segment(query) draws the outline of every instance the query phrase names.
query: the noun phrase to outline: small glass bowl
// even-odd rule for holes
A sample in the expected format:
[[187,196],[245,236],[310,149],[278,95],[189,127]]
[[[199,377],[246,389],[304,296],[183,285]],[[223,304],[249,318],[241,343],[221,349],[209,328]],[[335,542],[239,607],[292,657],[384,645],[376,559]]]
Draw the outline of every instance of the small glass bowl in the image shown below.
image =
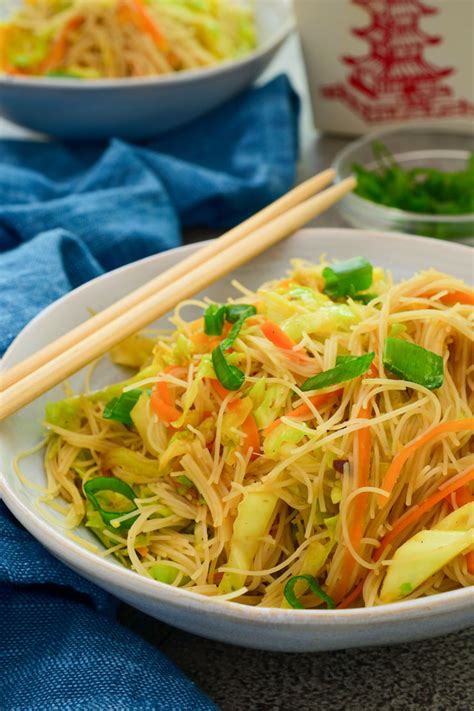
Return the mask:
[[[429,124],[416,124],[404,129],[388,130],[369,134],[350,144],[337,155],[333,166],[337,173],[337,181],[341,180],[352,174],[353,163],[358,163],[370,169],[376,167],[372,151],[373,141],[380,141],[385,144],[396,160],[404,168],[427,167],[447,171],[458,171],[464,169],[471,154],[474,150],[474,139],[472,123],[453,128],[435,127]],[[342,199],[338,204],[341,215],[353,226],[366,229],[389,230],[444,239],[454,239],[474,236],[474,213],[459,215],[436,215],[410,212],[378,204],[352,193]]]

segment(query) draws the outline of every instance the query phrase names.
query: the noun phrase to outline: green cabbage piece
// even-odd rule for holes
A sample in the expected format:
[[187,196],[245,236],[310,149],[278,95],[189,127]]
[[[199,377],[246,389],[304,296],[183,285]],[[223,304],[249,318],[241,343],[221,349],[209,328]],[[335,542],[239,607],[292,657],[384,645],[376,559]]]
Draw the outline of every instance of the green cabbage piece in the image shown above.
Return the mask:
[[288,389],[282,385],[273,384],[268,387],[262,400],[259,406],[255,409],[253,413],[258,429],[263,429],[270,425],[273,421],[279,417],[287,399]]
[[334,304],[332,303],[322,307],[316,311],[303,314],[298,314],[288,319],[281,324],[283,331],[296,342],[300,341],[305,333],[326,337],[337,331],[348,331],[353,324],[357,322],[357,317],[350,307],[345,304]]

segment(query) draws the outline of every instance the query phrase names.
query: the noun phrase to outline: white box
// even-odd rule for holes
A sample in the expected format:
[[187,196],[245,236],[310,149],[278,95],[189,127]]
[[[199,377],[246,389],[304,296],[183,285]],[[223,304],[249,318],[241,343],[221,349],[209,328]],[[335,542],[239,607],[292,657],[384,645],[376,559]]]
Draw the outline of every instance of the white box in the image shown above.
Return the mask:
[[294,0],[297,19],[305,58],[316,127],[327,132],[353,135],[413,122],[428,121],[474,127],[474,0],[350,0]]

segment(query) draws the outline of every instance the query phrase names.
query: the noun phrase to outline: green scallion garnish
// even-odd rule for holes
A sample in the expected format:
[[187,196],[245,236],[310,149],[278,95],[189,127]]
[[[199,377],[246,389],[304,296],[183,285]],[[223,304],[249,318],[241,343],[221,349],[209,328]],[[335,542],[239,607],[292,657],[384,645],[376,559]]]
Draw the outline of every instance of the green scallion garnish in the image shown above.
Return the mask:
[[[132,488],[124,482],[116,478],[110,477],[98,477],[88,480],[84,485],[84,493],[95,509],[99,512],[104,524],[110,525],[114,519],[118,518],[137,509],[135,502],[136,495]],[[96,495],[103,492],[111,492],[119,494],[127,499],[131,502],[132,506],[126,510],[116,511],[105,510],[101,505]],[[129,529],[139,514],[120,522],[119,528],[125,529]]]
[[376,353],[371,352],[362,356],[338,356],[338,364],[333,368],[318,374],[306,380],[301,386],[301,391],[307,391],[318,390],[347,381],[351,380],[364,374],[368,371]]
[[216,335],[221,336],[226,315],[226,311],[227,307],[219,304],[212,304],[204,311],[204,332],[208,335]]
[[114,420],[128,426],[133,424],[130,414],[143,392],[141,389],[134,389],[123,393],[117,398],[113,398],[105,407],[102,415],[104,419],[109,419]]
[[441,387],[444,380],[444,363],[442,357],[422,347],[399,338],[389,337],[385,339],[383,358],[384,367],[403,379],[423,386],[431,390]]
[[357,293],[366,290],[372,285],[373,273],[373,267],[365,257],[355,257],[344,261],[335,263],[323,269],[322,275],[325,280],[324,291],[331,298],[339,298],[347,296],[354,298]]
[[289,579],[284,588],[284,594],[285,598],[292,608],[297,609],[305,609],[296,596],[294,589],[295,585],[300,581],[306,582],[312,592],[318,597],[326,603],[326,609],[335,609],[336,606],[334,601],[328,594],[323,591],[315,578],[310,575],[297,575]]
[[212,351],[212,361],[215,373],[219,381],[226,389],[234,391],[240,389],[245,379],[245,375],[238,367],[230,365],[225,358],[224,351],[221,344]]
[[357,186],[354,192],[361,197],[373,202],[411,212],[418,213],[448,215],[460,215],[474,212],[474,153],[470,156],[464,169],[460,171],[444,171],[429,167],[416,167],[406,170],[398,163],[385,145],[380,142],[373,142],[372,149],[376,164],[373,170],[359,164],[353,165],[353,171],[357,179]]
[[[225,357],[225,351],[231,348],[238,335],[245,320],[256,313],[255,306],[240,304],[236,304],[223,307],[219,307],[211,312],[209,312],[210,307],[205,311],[210,314],[209,319],[213,318],[212,328],[217,327],[220,317],[220,309],[225,309],[225,315],[228,321],[234,324],[228,336],[212,351],[212,359],[214,370],[219,381],[227,390],[238,390],[242,385],[245,379],[244,373],[238,368],[229,364]],[[218,335],[222,334],[223,322],[222,320],[222,326]],[[205,327],[206,325],[206,313],[205,315]]]
[[226,305],[212,304],[207,307],[204,313],[204,332],[208,335],[221,335],[223,330],[224,322],[226,320],[230,323],[234,324],[244,315],[245,318],[256,313],[255,307],[245,304],[230,304]]

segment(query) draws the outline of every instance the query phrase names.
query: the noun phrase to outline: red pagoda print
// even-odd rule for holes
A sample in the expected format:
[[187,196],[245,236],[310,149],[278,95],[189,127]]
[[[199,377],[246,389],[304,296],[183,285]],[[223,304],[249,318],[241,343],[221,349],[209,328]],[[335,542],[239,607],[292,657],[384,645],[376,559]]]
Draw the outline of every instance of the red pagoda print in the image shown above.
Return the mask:
[[429,117],[434,118],[458,116],[474,116],[474,105],[466,100],[454,98],[452,89],[444,82],[454,72],[454,68],[437,68],[423,58],[423,48],[441,43],[441,37],[427,35],[420,27],[420,20],[425,16],[436,14],[438,10],[424,4],[419,0],[352,0],[370,13],[371,20],[367,28],[351,29],[352,34],[367,41],[369,45],[369,53],[362,57],[343,56],[341,60],[352,68],[345,83],[326,86],[320,90],[324,97],[342,100],[368,123]]

